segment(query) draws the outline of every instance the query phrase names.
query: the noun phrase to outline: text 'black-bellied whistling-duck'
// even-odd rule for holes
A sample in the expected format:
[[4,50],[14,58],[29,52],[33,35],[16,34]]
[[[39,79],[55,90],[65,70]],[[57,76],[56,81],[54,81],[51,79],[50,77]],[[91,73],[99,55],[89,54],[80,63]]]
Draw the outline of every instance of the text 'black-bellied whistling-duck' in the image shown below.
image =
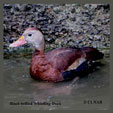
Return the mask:
[[34,28],[27,28],[19,39],[10,45],[10,47],[17,47],[27,43],[31,44],[35,49],[35,51],[32,57],[30,68],[30,74],[32,78],[37,79],[53,82],[57,82],[66,80],[70,80],[76,77],[82,77],[89,73],[93,68],[93,64],[92,62],[103,58],[104,55],[96,49],[92,47],[74,48],[68,47],[58,48],[49,52],[45,53],[44,52],[45,44],[44,40],[43,35],[38,29]]

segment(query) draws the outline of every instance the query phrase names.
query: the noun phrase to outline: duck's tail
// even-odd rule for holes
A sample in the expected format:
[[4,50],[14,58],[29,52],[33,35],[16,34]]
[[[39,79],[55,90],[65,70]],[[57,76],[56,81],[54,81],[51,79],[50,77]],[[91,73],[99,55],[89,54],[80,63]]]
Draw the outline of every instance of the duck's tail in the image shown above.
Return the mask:
[[64,72],[62,72],[62,73],[64,80],[71,80],[75,78],[76,77],[82,78],[95,71],[99,68],[98,67],[102,66],[104,64],[99,63],[101,62],[90,61],[86,60],[86,61],[81,64],[81,65],[76,68],[76,69]]
[[98,60],[103,58],[104,54],[96,49],[97,48],[89,47],[84,47],[80,49],[86,54],[86,59],[89,60]]
[[86,61],[85,61],[75,69],[73,70],[68,71],[64,72],[62,72],[62,74],[64,78],[64,80],[70,80],[76,77],[82,78],[83,77],[87,76],[88,74],[93,72],[97,69],[99,68],[96,68],[102,65],[101,62],[97,62],[96,60],[102,59],[104,55],[103,53],[94,48],[90,47],[85,47],[80,49],[81,50],[86,54]]

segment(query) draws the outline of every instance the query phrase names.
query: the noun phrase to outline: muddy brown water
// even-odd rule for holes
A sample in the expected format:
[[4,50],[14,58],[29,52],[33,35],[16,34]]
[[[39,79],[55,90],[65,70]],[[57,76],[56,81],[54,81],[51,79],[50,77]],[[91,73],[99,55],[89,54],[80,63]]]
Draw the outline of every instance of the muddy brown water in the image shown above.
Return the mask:
[[105,57],[103,61],[104,65],[98,70],[89,75],[89,76],[79,80],[72,86],[70,86],[70,85],[72,81],[63,82],[57,83],[50,83],[42,81],[36,81],[31,78],[29,74],[29,71],[30,59],[20,57],[22,58],[16,58],[4,59],[4,86],[5,90],[4,101],[4,105],[5,109],[17,109],[38,110],[85,110],[100,109],[104,110],[109,109],[109,64],[110,59],[109,57]]

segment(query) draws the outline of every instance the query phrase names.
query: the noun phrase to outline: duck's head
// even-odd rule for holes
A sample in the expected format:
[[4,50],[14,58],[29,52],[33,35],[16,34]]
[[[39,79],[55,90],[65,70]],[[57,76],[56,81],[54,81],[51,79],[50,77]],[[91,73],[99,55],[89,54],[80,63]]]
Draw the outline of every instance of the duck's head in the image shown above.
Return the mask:
[[35,28],[27,28],[19,39],[11,44],[10,43],[10,47],[17,47],[23,45],[27,43],[31,44],[35,49],[40,50],[44,50],[44,40],[43,35],[40,31]]

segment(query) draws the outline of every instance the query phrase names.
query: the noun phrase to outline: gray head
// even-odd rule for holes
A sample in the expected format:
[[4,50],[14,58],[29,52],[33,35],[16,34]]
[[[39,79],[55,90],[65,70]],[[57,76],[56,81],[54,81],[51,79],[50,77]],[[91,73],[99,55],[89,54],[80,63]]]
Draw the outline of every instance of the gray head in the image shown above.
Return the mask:
[[10,45],[10,47],[17,47],[26,43],[28,43],[32,45],[35,49],[40,50],[44,50],[45,43],[44,40],[43,35],[40,31],[35,28],[30,28],[26,29],[20,38],[15,42]]

